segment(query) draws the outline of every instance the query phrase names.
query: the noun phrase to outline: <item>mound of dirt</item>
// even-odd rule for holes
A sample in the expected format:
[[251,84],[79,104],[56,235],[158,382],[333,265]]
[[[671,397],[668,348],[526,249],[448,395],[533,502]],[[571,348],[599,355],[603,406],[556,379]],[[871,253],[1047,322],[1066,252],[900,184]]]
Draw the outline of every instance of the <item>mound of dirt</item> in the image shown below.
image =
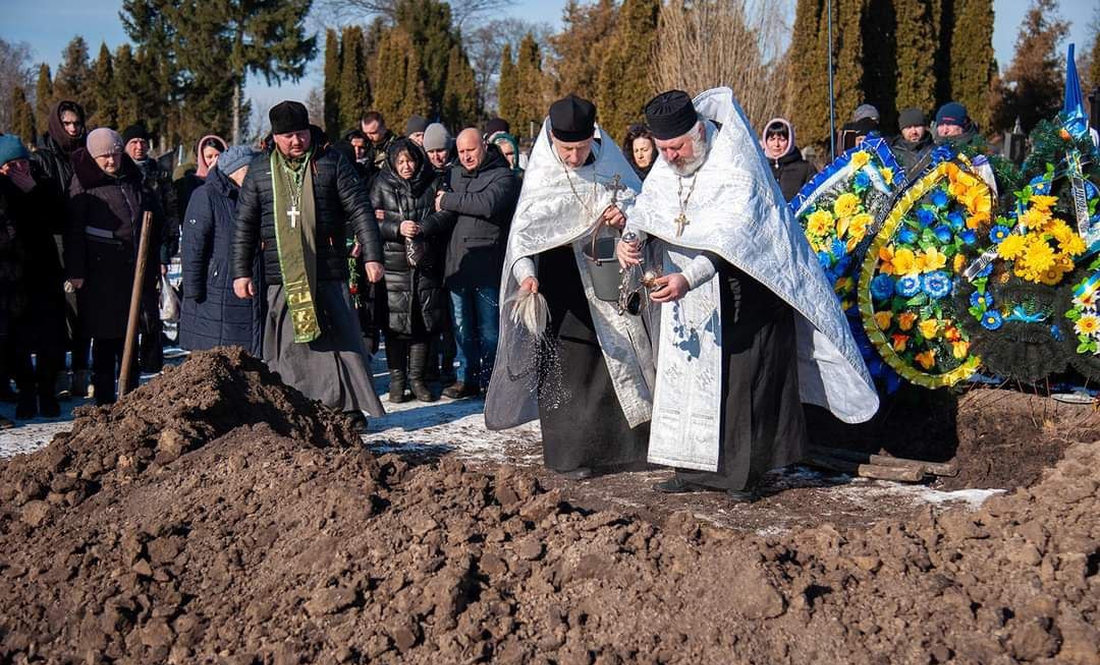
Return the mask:
[[[54,458],[67,460],[52,476],[46,498],[0,504],[0,606],[20,610],[0,612],[0,662],[257,663],[355,662],[644,663],[974,663],[1023,662],[1096,663],[1100,556],[1100,443],[1072,445],[1054,471],[1035,487],[989,501],[980,512],[927,512],[908,522],[883,522],[872,529],[839,531],[827,525],[765,540],[711,529],[680,513],[661,526],[615,512],[585,512],[563,502],[559,491],[543,491],[531,476],[507,467],[484,474],[447,457],[436,466],[411,468],[395,455],[376,458],[354,445],[340,422],[271,382],[263,369],[242,359],[215,354],[198,358],[202,371],[185,366],[143,395],[162,415],[129,409],[137,399],[84,415],[77,433],[3,469],[3,484],[39,482]],[[81,472],[79,464],[125,454],[146,459],[140,473],[130,464],[103,465],[95,480],[98,490],[73,503],[54,483]],[[127,418],[196,433],[177,457],[156,461],[155,435]],[[221,411],[194,391],[237,402],[236,410]],[[224,433],[236,414],[251,422]],[[168,415],[177,402],[192,410]],[[226,374],[206,383],[207,370]],[[243,416],[244,406],[264,417]]]
[[1067,447],[1076,442],[1090,442],[1100,439],[1100,412],[1088,405],[1065,404],[1046,396],[1001,389],[978,387],[958,396],[947,390],[928,390],[907,383],[895,394],[884,398],[880,410],[870,422],[857,425],[846,425],[821,408],[807,407],[808,428],[813,443],[874,453],[882,452],[901,457],[940,462],[956,459],[960,471],[957,477],[943,479],[937,483],[937,489],[992,488],[1012,489],[1029,486],[1038,480],[1043,472],[1059,460]]

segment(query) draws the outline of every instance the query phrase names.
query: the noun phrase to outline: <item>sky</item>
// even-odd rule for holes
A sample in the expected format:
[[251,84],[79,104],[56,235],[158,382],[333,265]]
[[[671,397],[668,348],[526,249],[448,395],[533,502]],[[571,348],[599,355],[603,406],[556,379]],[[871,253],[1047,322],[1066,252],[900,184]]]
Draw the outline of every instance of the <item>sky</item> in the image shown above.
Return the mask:
[[[105,42],[112,51],[120,44],[128,40],[118,15],[123,0],[2,0],[3,6],[0,23],[0,37],[10,42],[27,42],[37,63],[45,60],[55,72],[64,45],[79,32],[88,41],[91,58],[95,57],[101,42]],[[994,0],[995,17],[994,44],[996,58],[1003,69],[1010,62],[1019,26],[1030,4],[1031,0]],[[298,83],[287,82],[280,87],[267,87],[262,80],[251,80],[246,88],[246,94],[258,109],[264,109],[285,98],[305,99],[310,89],[321,85],[321,64],[319,56],[310,67],[306,78]],[[1079,49],[1083,49],[1089,33],[1088,28],[1100,0],[1059,0],[1062,17],[1070,22],[1070,34],[1067,43],[1076,42]],[[508,15],[559,26],[565,0],[517,0]],[[309,28],[320,29],[319,21],[313,19]],[[785,0],[788,7],[793,6],[793,0]]]

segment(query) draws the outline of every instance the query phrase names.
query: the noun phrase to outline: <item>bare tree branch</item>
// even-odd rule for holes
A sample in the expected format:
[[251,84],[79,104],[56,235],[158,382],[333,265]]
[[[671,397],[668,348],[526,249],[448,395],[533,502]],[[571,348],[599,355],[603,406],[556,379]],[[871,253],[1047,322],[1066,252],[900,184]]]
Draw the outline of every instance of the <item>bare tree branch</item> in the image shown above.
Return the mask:
[[13,110],[11,104],[11,96],[14,88],[22,86],[32,107],[35,102],[35,71],[33,66],[30,46],[25,42],[12,43],[0,38],[0,90],[4,96],[0,101],[0,131],[10,131],[13,118]]
[[[323,0],[321,4],[325,13],[335,18],[337,23],[344,23],[350,20],[359,19],[363,20],[377,16],[381,16],[392,22],[396,15],[396,7],[399,0]],[[516,0],[450,0],[449,3],[455,27],[462,29],[475,23],[489,13],[498,12],[514,5]]]
[[480,25],[463,35],[464,47],[475,73],[475,81],[481,97],[481,107],[487,110],[497,108],[497,99],[496,90],[502,59],[502,52],[505,45],[510,45],[513,54],[518,53],[520,42],[529,31],[538,43],[545,44],[553,29],[549,23],[536,23],[512,17],[500,19],[496,19]]

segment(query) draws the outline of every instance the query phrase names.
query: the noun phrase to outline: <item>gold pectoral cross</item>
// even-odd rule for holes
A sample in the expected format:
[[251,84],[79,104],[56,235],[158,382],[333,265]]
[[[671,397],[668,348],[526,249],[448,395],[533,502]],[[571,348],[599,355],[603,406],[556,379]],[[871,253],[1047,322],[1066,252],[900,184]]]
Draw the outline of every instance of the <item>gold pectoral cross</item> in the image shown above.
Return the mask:
[[291,229],[296,228],[297,221],[299,216],[300,216],[300,212],[295,205],[290,208],[287,212],[287,216],[289,219]]
[[674,221],[676,228],[676,236],[679,237],[682,235],[685,226],[689,225],[689,221],[685,214],[681,212]]

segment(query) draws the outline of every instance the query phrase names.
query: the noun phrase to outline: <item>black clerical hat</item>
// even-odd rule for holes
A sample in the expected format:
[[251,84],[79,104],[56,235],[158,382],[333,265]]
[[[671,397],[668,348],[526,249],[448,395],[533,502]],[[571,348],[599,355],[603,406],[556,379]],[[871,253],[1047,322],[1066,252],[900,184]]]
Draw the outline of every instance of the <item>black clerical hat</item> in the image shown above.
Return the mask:
[[272,134],[282,134],[309,129],[309,121],[308,112],[305,106],[299,102],[287,100],[280,103],[270,109],[269,114],[271,125]]
[[553,103],[550,108],[549,113],[552,134],[557,139],[567,142],[575,142],[584,140],[592,137],[594,133],[596,108],[592,102],[571,94]]
[[686,92],[679,90],[672,90],[657,95],[647,103],[644,110],[647,124],[655,139],[668,140],[687,134],[699,120],[691,99]]

